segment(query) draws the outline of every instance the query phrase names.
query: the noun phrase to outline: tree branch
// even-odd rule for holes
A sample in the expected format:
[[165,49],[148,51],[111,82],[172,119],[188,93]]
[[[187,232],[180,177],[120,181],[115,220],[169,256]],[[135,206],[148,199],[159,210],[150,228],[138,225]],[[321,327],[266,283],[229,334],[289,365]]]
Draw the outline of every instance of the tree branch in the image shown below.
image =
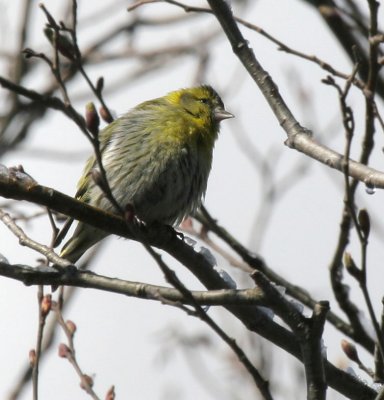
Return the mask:
[[[142,236],[148,244],[163,249],[189,269],[209,290],[231,289],[230,285],[225,281],[204,254],[198,252],[175,235],[169,229],[136,227],[134,234],[125,221],[120,218],[87,205],[52,189],[39,185],[27,175],[20,172],[11,174],[3,165],[0,169],[0,195],[9,198],[28,201],[49,207],[53,210],[67,215],[84,222],[124,237],[139,240]],[[261,335],[297,358],[301,359],[302,355],[296,339],[294,335],[268,317],[263,311],[254,306],[248,306],[228,304],[224,306],[243,323],[248,329]],[[327,363],[326,368],[327,381],[329,385],[350,398],[358,400],[372,399],[375,392],[348,374]],[[71,268],[63,271],[68,271],[70,276]],[[8,271],[13,270],[8,264]]]
[[[192,304],[192,299],[187,298],[176,289],[138,282],[133,282],[100,275],[90,271],[73,270],[67,271],[63,270],[59,271],[48,267],[32,267],[25,265],[15,264],[11,265],[0,261],[0,275],[6,277],[22,282],[26,285],[49,285],[79,287],[98,290],[125,295],[125,296],[158,301],[166,300],[170,302],[178,302],[188,304]],[[230,304],[255,305],[268,306],[268,302],[260,289],[256,288],[241,290],[227,289],[204,291],[192,291],[190,292],[193,297],[193,301],[200,305],[219,306]]]
[[[224,0],[207,0],[232,46],[233,51],[242,63],[258,86],[272,110],[280,124],[287,134],[287,139],[285,143],[288,147],[295,149],[316,160],[343,173],[343,155],[340,154],[318,143],[314,140],[310,131],[299,124],[286,104],[273,80],[263,68],[256,58],[252,50],[238,28],[229,6]],[[362,182],[371,187],[384,188],[384,174],[365,165],[349,159],[349,170],[350,176]]]

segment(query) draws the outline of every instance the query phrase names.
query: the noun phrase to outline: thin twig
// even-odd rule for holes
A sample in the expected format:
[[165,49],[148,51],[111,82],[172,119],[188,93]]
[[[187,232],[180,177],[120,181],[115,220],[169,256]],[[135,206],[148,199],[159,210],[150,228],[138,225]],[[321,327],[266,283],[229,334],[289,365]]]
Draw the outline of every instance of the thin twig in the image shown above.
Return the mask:
[[[42,358],[47,355],[48,350],[52,347],[57,330],[57,318],[52,318],[47,321],[44,331],[44,341],[42,344],[40,355],[40,363]],[[32,375],[31,372],[33,367],[33,363],[31,363],[20,368],[21,372],[19,380],[14,386],[9,396],[9,399],[18,399],[21,393],[30,380]],[[97,245],[84,257],[78,267],[79,271],[84,271],[90,267],[92,261],[97,254],[101,246]],[[61,306],[62,310],[70,305],[70,302],[74,299],[74,295],[76,292],[77,286],[70,286],[72,287],[67,287],[64,294],[65,298]],[[9,273],[13,267],[15,268],[14,273],[18,275],[18,269],[21,277],[22,273],[19,266],[14,266],[8,269]],[[45,283],[41,282],[41,284],[54,285],[58,286],[58,284],[53,282],[49,283]],[[0,275],[2,275],[3,270],[0,264]],[[33,274],[35,270],[31,268],[30,271]],[[24,282],[21,278],[20,282]],[[60,283],[65,285],[65,282]]]
[[62,312],[63,300],[64,289],[65,288],[61,287],[58,302],[54,304],[53,310],[55,311],[58,323],[61,327],[66,335],[67,339],[68,346],[64,344],[59,344],[59,355],[62,357],[67,359],[71,364],[80,378],[80,382],[81,388],[95,400],[100,400],[100,399],[95,392],[92,387],[92,379],[87,375],[83,372],[77,360],[73,338],[74,334],[74,331],[70,330],[69,326],[64,320]]
[[32,382],[33,400],[38,400],[39,394],[38,388],[39,374],[39,366],[41,354],[43,336],[44,328],[46,320],[47,312],[44,311],[42,305],[44,296],[43,287],[44,286],[40,285],[38,287],[37,304],[38,302],[38,328],[36,342],[35,355],[32,370]]
[[[234,20],[245,27],[258,33],[270,41],[278,46],[280,50],[316,64],[320,66],[321,68],[334,76],[347,80],[349,79],[350,75],[342,72],[336,69],[329,63],[314,55],[309,55],[303,52],[294,49],[272,35],[262,28],[239,17],[233,16]],[[139,1],[127,9],[130,10],[143,5],[154,2],[163,1],[181,8],[186,12],[190,12],[214,14],[214,10],[207,8],[190,6],[181,2],[172,0],[157,0],[153,1]],[[354,77],[352,83],[364,93],[363,89],[365,88],[364,82]]]
[[78,45],[77,34],[77,0],[72,0],[72,17],[73,21],[71,29],[66,29],[70,34],[73,42],[74,50],[74,54],[75,58],[74,61],[81,74],[96,97],[100,102],[105,112],[110,120],[113,120],[113,116],[105,102],[102,95],[102,91],[100,89],[98,90],[92,82],[85,70],[83,65],[81,52]]
[[67,267],[71,265],[70,262],[61,258],[53,251],[51,247],[41,244],[35,241],[28,237],[25,233],[14,221],[9,214],[5,213],[1,208],[0,210],[0,219],[8,228],[14,235],[18,237],[19,242],[22,246],[26,246],[42,254],[50,261],[54,264],[63,267]]

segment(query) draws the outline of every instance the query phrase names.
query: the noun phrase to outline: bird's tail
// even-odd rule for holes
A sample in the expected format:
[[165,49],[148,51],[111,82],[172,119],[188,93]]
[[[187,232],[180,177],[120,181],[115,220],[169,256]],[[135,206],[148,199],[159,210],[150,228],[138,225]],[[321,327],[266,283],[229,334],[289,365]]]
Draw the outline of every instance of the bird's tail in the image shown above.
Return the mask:
[[64,245],[60,253],[60,257],[62,257],[66,259],[72,263],[75,263],[88,249],[106,236],[107,236],[107,233],[101,230],[80,222],[77,226],[73,235]]

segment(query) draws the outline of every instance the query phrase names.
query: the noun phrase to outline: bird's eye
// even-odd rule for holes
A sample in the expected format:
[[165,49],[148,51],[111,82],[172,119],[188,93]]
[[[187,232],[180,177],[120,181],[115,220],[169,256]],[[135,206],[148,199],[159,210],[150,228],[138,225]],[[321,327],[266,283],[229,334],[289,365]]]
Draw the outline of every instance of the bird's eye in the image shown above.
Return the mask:
[[204,104],[208,104],[209,103],[209,99],[207,98],[203,98],[199,99],[200,102]]

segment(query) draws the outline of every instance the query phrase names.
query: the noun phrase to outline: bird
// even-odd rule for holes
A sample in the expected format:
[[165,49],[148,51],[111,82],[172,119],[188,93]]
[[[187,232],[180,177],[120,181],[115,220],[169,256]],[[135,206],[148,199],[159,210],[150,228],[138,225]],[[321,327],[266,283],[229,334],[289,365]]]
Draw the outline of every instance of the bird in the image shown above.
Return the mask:
[[[180,89],[170,92],[164,96],[141,103],[106,126],[98,135],[101,160],[112,196],[121,208],[131,207],[136,218],[147,226],[156,223],[173,226],[177,226],[189,215],[193,215],[200,206],[205,195],[212,162],[214,144],[218,137],[221,121],[235,117],[225,107],[218,93],[209,84]],[[116,214],[118,212],[94,176],[93,171],[98,170],[98,164],[94,154],[89,157],[77,187],[76,199],[103,210]],[[64,245],[60,253],[61,257],[74,263],[92,246],[107,236],[108,232],[79,221],[72,236]]]

